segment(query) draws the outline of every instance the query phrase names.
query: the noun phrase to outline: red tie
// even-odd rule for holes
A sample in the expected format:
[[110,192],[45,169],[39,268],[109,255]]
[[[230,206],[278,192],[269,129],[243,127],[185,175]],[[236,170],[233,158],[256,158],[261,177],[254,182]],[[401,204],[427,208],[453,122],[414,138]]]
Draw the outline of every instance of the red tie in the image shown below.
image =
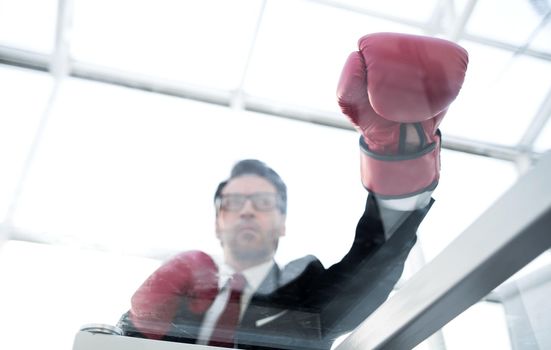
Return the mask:
[[222,347],[226,347],[233,348],[234,344],[234,337],[235,329],[238,323],[240,314],[240,301],[243,289],[246,285],[246,279],[242,274],[236,273],[231,278],[229,285],[231,289],[230,296],[225,308],[221,314],[217,322],[210,339],[208,345]]

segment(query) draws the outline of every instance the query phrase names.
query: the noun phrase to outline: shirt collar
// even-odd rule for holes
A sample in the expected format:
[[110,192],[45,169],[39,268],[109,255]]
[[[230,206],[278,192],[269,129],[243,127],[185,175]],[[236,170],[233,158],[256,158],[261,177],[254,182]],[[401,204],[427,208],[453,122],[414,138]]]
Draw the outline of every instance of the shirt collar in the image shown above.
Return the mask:
[[[276,263],[272,260],[263,263],[246,269],[241,272],[244,276],[247,282],[247,287],[254,291],[258,289],[258,288],[262,282],[266,277],[274,265]],[[218,283],[219,289],[223,288],[231,277],[235,272],[235,270],[224,262],[219,262],[219,278]]]

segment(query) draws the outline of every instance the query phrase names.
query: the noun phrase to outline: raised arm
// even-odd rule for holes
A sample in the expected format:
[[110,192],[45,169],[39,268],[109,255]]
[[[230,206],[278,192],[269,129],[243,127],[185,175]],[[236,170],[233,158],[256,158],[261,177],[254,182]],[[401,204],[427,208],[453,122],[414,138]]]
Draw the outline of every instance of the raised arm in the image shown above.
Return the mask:
[[441,137],[438,127],[450,105],[458,95],[464,80],[468,61],[467,51],[450,41],[428,37],[393,33],[377,33],[362,37],[359,41],[359,50],[351,53],[343,68],[337,91],[338,102],[342,111],[360,133],[361,182],[370,193],[365,211],[358,224],[353,245],[342,261],[329,268],[323,276],[316,302],[319,307],[324,334],[329,337],[351,330],[384,302],[402,274],[404,263],[416,240],[416,230],[432,205],[431,194],[439,181]]

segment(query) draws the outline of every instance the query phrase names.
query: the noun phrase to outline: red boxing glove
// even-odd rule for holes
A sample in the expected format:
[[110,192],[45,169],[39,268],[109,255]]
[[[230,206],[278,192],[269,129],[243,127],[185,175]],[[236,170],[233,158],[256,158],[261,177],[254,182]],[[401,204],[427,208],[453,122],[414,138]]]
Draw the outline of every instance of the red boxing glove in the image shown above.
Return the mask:
[[377,33],[362,37],[359,41],[359,51],[351,53],[342,71],[337,91],[338,102],[342,111],[362,134],[360,141],[362,182],[365,188],[384,199],[403,198],[434,189],[438,183],[440,168],[440,134],[437,128],[448,108],[460,91],[468,65],[468,54],[463,48],[449,41],[430,37],[392,33]]
[[159,268],[140,286],[131,299],[130,319],[136,328],[147,337],[153,339],[160,339],[167,333],[170,328],[172,320],[182,303],[186,303],[189,310],[195,313],[204,313],[211,305],[218,292],[218,268],[210,256],[200,251],[190,251],[178,254]]

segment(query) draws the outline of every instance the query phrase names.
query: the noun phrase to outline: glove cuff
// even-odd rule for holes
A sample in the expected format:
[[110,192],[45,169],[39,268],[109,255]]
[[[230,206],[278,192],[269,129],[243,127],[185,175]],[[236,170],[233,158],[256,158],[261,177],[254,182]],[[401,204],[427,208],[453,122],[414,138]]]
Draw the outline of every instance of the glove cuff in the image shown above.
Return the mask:
[[397,199],[409,197],[428,191],[434,190],[438,184],[440,168],[440,159],[441,137],[440,131],[438,129],[434,138],[434,142],[427,144],[424,148],[417,152],[408,154],[392,155],[384,155],[371,151],[362,136],[360,137],[361,161],[361,178],[363,186],[370,192],[382,199]]

